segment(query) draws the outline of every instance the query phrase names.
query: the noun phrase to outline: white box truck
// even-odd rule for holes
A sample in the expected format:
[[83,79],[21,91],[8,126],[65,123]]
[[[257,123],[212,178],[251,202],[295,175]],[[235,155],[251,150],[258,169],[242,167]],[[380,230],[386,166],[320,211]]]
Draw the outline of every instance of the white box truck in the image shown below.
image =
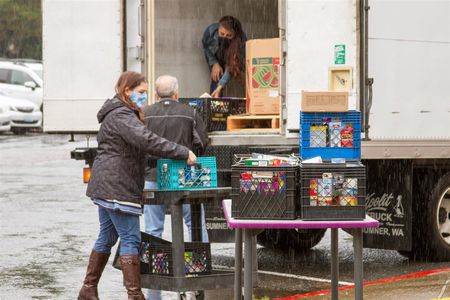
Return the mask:
[[[366,212],[381,222],[380,228],[365,231],[365,247],[394,249],[405,255],[434,260],[450,260],[450,1],[370,0],[227,0],[70,0],[43,0],[44,120],[44,130],[49,133],[92,134],[99,129],[95,115],[105,99],[112,96],[115,82],[122,70],[144,71],[151,84],[157,75],[168,73],[179,78],[181,97],[196,97],[209,89],[209,75],[201,47],[201,38],[204,28],[224,15],[233,15],[240,19],[249,39],[282,37],[280,93],[282,100],[280,133],[212,133],[208,154],[216,156],[226,185],[233,154],[255,152],[297,152],[301,91],[324,91],[330,89],[348,89],[350,108],[360,110],[362,115],[362,159],[367,167],[368,185]],[[283,248],[307,248],[319,243],[324,231],[271,230],[259,235],[260,244]],[[211,209],[207,224],[214,239],[229,236],[220,214]],[[79,149],[72,153],[73,157],[91,162],[95,153],[92,149]],[[237,96],[242,87],[239,82],[227,90],[229,96]]]

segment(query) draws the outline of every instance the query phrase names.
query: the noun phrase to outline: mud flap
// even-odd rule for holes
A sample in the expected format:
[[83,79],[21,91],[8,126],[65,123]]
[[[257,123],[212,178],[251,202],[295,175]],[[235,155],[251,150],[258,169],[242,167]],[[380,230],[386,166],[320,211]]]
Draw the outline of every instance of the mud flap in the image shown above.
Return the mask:
[[234,243],[235,237],[234,230],[229,229],[225,219],[224,214],[222,208],[221,200],[217,200],[210,203],[205,204],[205,217],[206,225],[208,233],[209,241],[216,243]]
[[412,203],[413,199],[412,194],[413,168],[412,161],[404,160],[367,160],[363,162],[367,168],[367,186],[366,213],[373,218],[380,222],[380,227],[364,229],[364,247],[370,248],[389,249],[405,251],[410,251],[412,246]]

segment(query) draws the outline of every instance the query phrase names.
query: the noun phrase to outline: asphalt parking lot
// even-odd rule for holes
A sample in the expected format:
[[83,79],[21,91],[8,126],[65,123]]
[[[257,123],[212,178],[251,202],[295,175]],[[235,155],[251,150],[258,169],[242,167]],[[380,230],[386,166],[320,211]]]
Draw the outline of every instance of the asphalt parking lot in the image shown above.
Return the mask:
[[[83,162],[70,159],[70,150],[86,145],[82,137],[76,137],[76,142],[68,142],[69,135],[50,135],[37,133],[20,136],[9,134],[0,135],[0,222],[1,226],[0,237],[0,299],[74,299],[84,276],[88,255],[97,233],[97,221],[96,208],[84,195],[86,186],[82,182],[82,172]],[[305,253],[288,252],[258,247],[259,279],[255,293],[258,298],[289,299],[330,299],[330,241],[328,232],[325,237],[316,247]],[[443,299],[450,296],[448,286],[450,279],[449,263],[411,262],[395,251],[364,249],[364,261],[365,299]],[[340,262],[341,299],[353,299],[353,268],[352,237],[344,232],[340,232],[339,258]],[[105,299],[123,299],[125,295],[121,273],[108,264],[99,287],[101,297]],[[213,265],[224,268],[232,268],[234,263],[234,244],[212,244]],[[207,291],[207,299],[232,299],[232,290]],[[165,299],[176,299],[176,294],[164,293]],[[165,238],[169,237],[170,223],[168,217]]]

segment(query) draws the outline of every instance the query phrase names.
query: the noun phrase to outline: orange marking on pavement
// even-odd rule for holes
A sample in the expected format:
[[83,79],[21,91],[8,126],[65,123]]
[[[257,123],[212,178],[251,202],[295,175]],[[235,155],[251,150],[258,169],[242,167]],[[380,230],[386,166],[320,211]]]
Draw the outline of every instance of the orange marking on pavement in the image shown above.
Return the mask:
[[[403,275],[367,282],[363,283],[363,286],[366,286],[379,284],[397,281],[413,278],[422,277],[438,273],[449,272],[450,268],[445,268],[441,269],[424,271]],[[331,294],[331,290],[320,290],[322,291],[309,292],[307,293],[284,297],[279,298],[275,298],[275,300],[294,300],[298,299],[311,297],[316,296]],[[356,288],[352,285],[350,286],[339,287],[339,291],[343,291]]]

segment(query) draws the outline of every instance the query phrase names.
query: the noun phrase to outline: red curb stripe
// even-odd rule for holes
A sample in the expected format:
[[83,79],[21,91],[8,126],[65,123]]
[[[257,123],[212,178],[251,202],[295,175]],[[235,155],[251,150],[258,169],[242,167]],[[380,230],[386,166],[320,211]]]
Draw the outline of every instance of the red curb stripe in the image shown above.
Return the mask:
[[[397,281],[412,278],[422,277],[434,274],[445,272],[449,272],[450,268],[445,268],[441,269],[424,271],[403,275],[382,279],[363,283],[363,286],[366,286],[379,284]],[[290,296],[280,298],[276,298],[273,300],[293,300],[315,296],[331,294],[331,290],[327,289],[329,290],[324,290],[312,292]],[[338,291],[350,290],[348,289],[353,289],[356,287],[353,285],[349,286],[340,287]]]

